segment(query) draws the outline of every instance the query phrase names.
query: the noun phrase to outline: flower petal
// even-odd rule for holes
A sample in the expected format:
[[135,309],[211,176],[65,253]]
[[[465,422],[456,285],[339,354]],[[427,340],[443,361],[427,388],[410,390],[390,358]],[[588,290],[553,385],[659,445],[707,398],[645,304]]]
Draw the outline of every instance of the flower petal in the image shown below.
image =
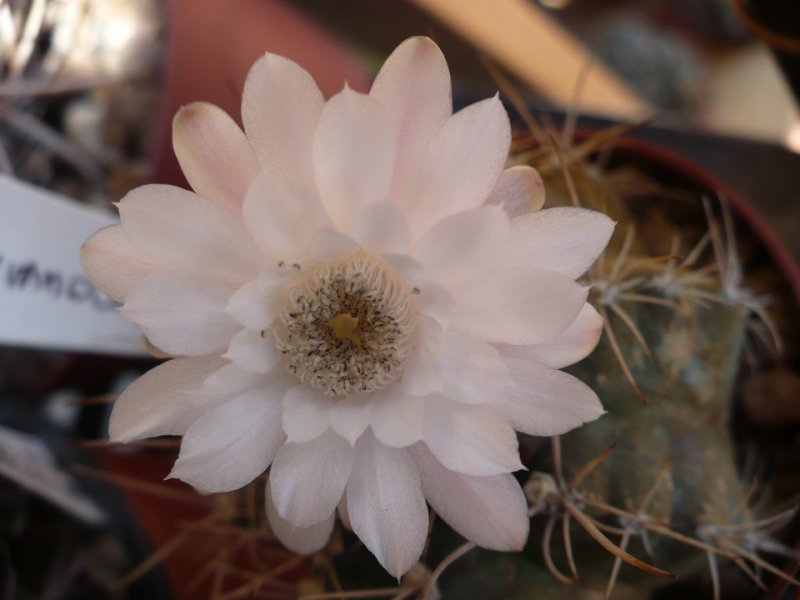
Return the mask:
[[396,163],[394,177],[395,186],[402,186],[408,175],[409,169],[414,168],[417,159],[434,135],[452,114],[452,95],[450,75],[444,56],[436,44],[427,37],[412,37],[400,44],[384,63],[375,79],[370,92],[385,108],[394,131],[396,142]]
[[519,484],[511,474],[478,477],[457,473],[444,467],[423,444],[416,444],[410,450],[420,473],[424,494],[431,507],[456,531],[469,540],[484,548],[501,551],[521,550],[527,541],[529,526],[528,508],[525,496]]
[[275,267],[266,269],[255,279],[247,283],[232,294],[225,308],[226,312],[247,328],[257,330],[265,330],[270,326],[274,319],[278,317],[286,296],[286,291],[293,278],[297,275],[297,270],[290,266],[288,267]]
[[511,243],[507,259],[507,267],[539,269],[554,271],[567,275],[573,279],[583,274],[596,259],[606,246],[613,232],[615,223],[603,213],[587,209],[570,207],[556,207],[517,217],[512,222]]
[[203,197],[227,204],[238,211],[241,205],[251,181],[258,172],[258,164],[249,143],[241,130],[225,111],[211,104],[203,102],[194,102],[179,109],[173,121],[173,148],[184,175],[194,191]]
[[433,319],[426,316],[420,315],[418,320],[417,333],[417,346],[406,362],[401,379],[402,388],[405,393],[416,396],[422,396],[441,391],[443,386],[441,369],[438,359],[441,352],[443,328]]
[[322,94],[311,76],[295,62],[278,55],[268,53],[255,63],[248,74],[243,90],[242,107],[242,119],[247,136],[260,162],[281,172],[289,178],[300,183],[305,183],[313,190],[312,142],[324,103]]
[[393,135],[384,107],[376,100],[347,88],[329,100],[324,107],[315,136],[313,148],[314,170],[319,191],[328,216],[341,230],[348,231],[354,213],[359,209],[386,199],[391,181],[394,159]]
[[233,337],[224,358],[228,359],[245,369],[258,373],[266,374],[277,364],[281,355],[270,335],[265,335],[261,332],[248,329],[243,329]]
[[114,225],[101,229],[85,242],[81,249],[80,255],[81,265],[95,286],[112,299],[122,302],[133,286],[146,277],[163,269],[143,255],[131,242],[120,225]]
[[510,220],[502,208],[491,206],[484,206],[461,212],[442,219],[420,238],[415,247],[412,256],[424,265],[426,277],[449,286],[455,286],[474,279],[497,265],[507,253],[510,228]]
[[392,385],[376,399],[371,415],[371,429],[376,438],[385,445],[392,447],[402,447],[409,446],[422,439],[423,433],[424,410],[423,405],[424,399],[416,396],[412,396],[404,393],[400,385]]
[[204,355],[223,351],[241,328],[223,309],[233,291],[228,285],[194,276],[174,274],[156,274],[148,277],[136,285],[128,294],[120,311],[124,316],[139,326],[150,341],[157,347],[167,353],[177,355]]
[[198,415],[187,392],[200,387],[207,376],[224,366],[227,361],[218,357],[209,357],[178,358],[168,361],[152,369],[131,383],[120,395],[114,403],[109,422],[109,438],[115,442],[124,442],[163,435],[182,435]]
[[515,429],[531,435],[542,436],[559,435],[602,416],[604,412],[602,405],[594,391],[578,379],[566,373],[537,364],[513,359],[505,359],[511,370],[514,385],[509,387],[505,393],[494,398],[493,405],[510,419]]
[[330,414],[333,403],[333,399],[322,394],[306,385],[299,385],[289,389],[283,398],[283,404],[282,423],[289,442],[300,443],[307,442],[321,436],[330,426]]
[[416,287],[420,291],[415,296],[415,302],[420,313],[433,319],[443,328],[448,328],[457,303],[452,293],[444,286],[438,283],[430,281],[420,281]]
[[502,394],[507,384],[509,369],[496,349],[481,339],[451,331],[444,333],[442,353],[440,360],[443,382],[443,393],[452,400],[469,404],[486,404],[498,394]]
[[475,406],[454,402],[441,395],[426,399],[426,414],[424,424],[424,442],[436,458],[447,468],[464,474],[482,476],[511,472],[524,468],[519,459],[518,444],[516,434],[503,415],[495,409],[484,406]]
[[494,187],[507,159],[511,136],[508,116],[499,99],[495,97],[471,105],[451,116],[431,141],[426,151],[417,158],[414,173],[397,197],[392,197],[406,210],[413,232],[423,232],[443,217],[481,205]]
[[225,492],[241,488],[252,481],[266,470],[285,438],[279,422],[281,383],[251,390],[229,400],[198,418],[186,432],[183,437],[179,456],[168,478],[177,478],[206,493]]
[[519,345],[539,343],[550,340],[565,331],[572,323],[585,302],[589,290],[574,282],[571,278],[555,272],[518,269],[503,269],[494,272],[460,289],[456,308],[451,323],[451,328],[493,342]]
[[330,413],[330,420],[332,428],[353,446],[369,425],[373,404],[372,397],[366,394],[362,395],[358,394],[343,398],[334,405]]
[[252,237],[264,252],[273,259],[289,261],[305,258],[309,255],[309,241],[312,233],[325,224],[325,214],[314,192],[293,181],[274,169],[263,168],[247,191],[243,209],[246,225]]
[[358,249],[358,244],[350,237],[330,227],[324,226],[312,234],[310,242],[311,253],[312,257],[320,259],[328,259],[346,256],[354,252]]
[[359,440],[355,450],[356,458],[347,488],[347,507],[353,531],[389,573],[398,578],[418,561],[426,541],[428,528],[428,511],[422,492],[419,476],[415,464],[407,450],[386,447],[375,440],[374,436],[368,433]]
[[273,463],[270,476],[272,499],[279,515],[297,527],[309,527],[326,519],[335,509],[343,493],[352,468],[354,451],[348,442],[331,430],[307,443],[287,443],[279,451]]
[[410,230],[403,213],[398,207],[388,202],[379,202],[363,208],[355,213],[351,228],[351,233],[353,237],[361,246],[378,254],[387,253],[396,253],[401,254],[407,252],[411,237]]
[[272,531],[285,547],[292,551],[301,554],[311,554],[321,549],[327,544],[333,530],[335,515],[335,511],[325,520],[306,528],[296,527],[279,515],[272,502],[269,482],[267,482],[266,497],[266,512],[268,521]]
[[543,180],[537,171],[533,167],[526,165],[519,165],[507,169],[502,173],[486,201],[489,204],[502,206],[509,216],[513,217],[537,211],[545,204],[545,188]]
[[531,362],[536,362],[555,369],[560,369],[578,362],[590,354],[597,345],[603,330],[603,320],[599,313],[589,303],[585,303],[574,322],[561,334],[552,340],[539,344],[523,346],[501,345],[497,347],[502,356],[520,359]]
[[263,259],[259,250],[252,242],[240,218],[232,211],[220,204],[173,186],[151,184],[134,189],[125,196],[119,204],[121,223],[132,244],[146,257],[159,264],[199,274],[212,273],[227,281],[243,283],[253,278],[261,267]]

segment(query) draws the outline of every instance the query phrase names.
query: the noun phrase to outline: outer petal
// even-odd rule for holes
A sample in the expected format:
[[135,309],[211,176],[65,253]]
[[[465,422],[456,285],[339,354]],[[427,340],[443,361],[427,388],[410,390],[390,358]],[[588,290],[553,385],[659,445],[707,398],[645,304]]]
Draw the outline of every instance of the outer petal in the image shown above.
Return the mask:
[[506,255],[508,248],[510,228],[510,220],[504,211],[498,207],[484,206],[455,214],[441,220],[419,239],[412,255],[425,266],[426,277],[449,286],[455,286],[476,278],[497,265]]
[[342,495],[353,465],[353,449],[348,442],[331,430],[312,441],[300,444],[288,443],[283,446],[275,458],[270,475],[272,498],[279,515],[297,527],[309,527],[326,519],[335,509]]
[[325,214],[314,191],[295,182],[278,171],[265,168],[257,176],[248,190],[244,205],[245,223],[252,237],[265,253],[277,261],[281,260],[290,261],[307,257],[309,252],[309,240],[312,233],[325,224]]
[[120,225],[112,225],[99,231],[86,241],[81,249],[80,258],[82,266],[93,283],[104,293],[113,299],[121,302],[133,286],[146,277],[163,269],[143,255],[130,241]]
[[416,467],[407,450],[390,448],[379,443],[369,432],[361,438],[356,446],[356,458],[347,488],[347,508],[353,530],[388,572],[398,578],[415,564],[420,556],[427,537],[428,523],[428,513]]
[[511,217],[515,217],[542,209],[545,201],[545,189],[543,181],[536,169],[527,165],[520,165],[506,169],[501,175],[485,203],[502,206]]
[[224,308],[233,290],[227,285],[193,276],[173,274],[156,274],[145,279],[130,291],[120,312],[126,317],[138,325],[153,344],[167,353],[177,355],[201,355],[224,351],[241,326],[225,313]]
[[355,445],[356,441],[369,426],[372,409],[374,404],[372,395],[365,394],[363,395],[352,395],[338,401],[330,411],[330,419],[332,428],[352,445]]
[[444,57],[436,44],[427,37],[412,37],[400,44],[384,63],[373,84],[370,95],[378,100],[385,108],[395,134],[397,155],[394,177],[394,188],[401,187],[432,137],[452,114],[452,98],[450,74]]
[[197,419],[184,435],[179,456],[169,476],[186,482],[199,490],[209,493],[230,491],[241,488],[263,473],[269,465],[285,438],[279,422],[281,385],[274,385],[248,391],[228,401]]
[[195,193],[210,199],[225,203],[238,210],[251,181],[258,171],[258,164],[249,143],[240,128],[222,109],[204,102],[196,102],[180,108],[173,121],[173,148],[184,174]]
[[315,136],[313,150],[315,176],[322,200],[328,216],[341,229],[347,232],[354,213],[359,209],[387,198],[392,175],[394,159],[394,143],[392,131],[385,111],[379,102],[370,97],[346,88],[326,103]]
[[242,283],[254,277],[262,265],[263,259],[260,252],[252,242],[240,218],[232,211],[219,204],[177,187],[153,184],[137,188],[128,193],[119,204],[121,223],[130,240],[143,255],[161,265],[203,274],[209,273],[224,280]]
[[267,482],[266,497],[266,512],[270,528],[283,545],[294,552],[301,554],[311,554],[321,549],[327,544],[333,529],[335,512],[328,518],[316,524],[306,528],[299,528],[280,517],[272,502],[269,482]]
[[389,253],[404,253],[408,251],[411,237],[410,229],[403,213],[397,206],[388,202],[380,202],[368,206],[355,213],[351,229],[352,236],[361,246],[378,254]]
[[554,272],[517,269],[503,269],[492,273],[459,290],[458,301],[451,324],[451,328],[493,342],[519,345],[538,343],[550,340],[565,331],[573,322],[586,300],[589,288],[583,288],[568,277]]
[[392,447],[402,447],[409,446],[422,439],[423,435],[424,411],[424,399],[404,393],[401,386],[393,385],[376,400],[371,415],[371,429],[376,438],[385,445]]
[[321,436],[330,426],[330,414],[334,399],[325,396],[306,385],[301,385],[290,388],[283,397],[282,424],[290,442],[307,442]]
[[410,449],[420,473],[425,497],[433,509],[455,530],[466,538],[482,547],[500,551],[521,550],[527,541],[529,526],[528,508],[525,496],[519,484],[513,476],[508,474],[480,477],[460,474],[445,468],[428,450],[423,444],[417,444]]
[[198,415],[191,398],[186,394],[191,390],[199,388],[207,376],[224,366],[227,361],[217,357],[195,357],[173,359],[154,368],[137,379],[126,388],[114,403],[109,422],[109,436],[112,441],[124,442],[163,435],[182,435]]
[[584,273],[606,246],[613,232],[615,223],[602,213],[586,209],[569,207],[556,207],[517,217],[512,222],[511,246],[507,258],[507,265],[511,267],[541,269],[560,272],[574,279]]
[[420,315],[418,320],[417,335],[417,346],[407,361],[401,379],[402,390],[407,394],[417,396],[423,396],[441,391],[443,387],[441,367],[439,363],[439,357],[441,353],[443,329],[435,320],[429,317]]
[[473,406],[453,402],[443,396],[436,396],[426,400],[426,415],[424,425],[424,442],[438,460],[447,468],[465,474],[483,476],[510,472],[524,468],[519,459],[517,436],[504,416],[494,409],[481,406]]
[[412,231],[422,233],[443,217],[481,205],[495,185],[507,158],[511,137],[508,116],[499,99],[495,97],[471,105],[450,117],[432,140],[426,151],[420,156],[414,170],[415,178],[411,178],[395,200],[403,206],[409,216]]
[[574,322],[561,334],[552,340],[541,344],[521,346],[500,345],[498,349],[502,356],[524,360],[530,362],[536,362],[555,369],[559,369],[578,362],[590,354],[596,346],[602,333],[603,325],[602,317],[589,303],[585,303]]
[[281,171],[289,178],[313,188],[312,142],[324,103],[323,97],[312,77],[301,67],[289,59],[268,53],[253,65],[245,82],[242,103],[242,118],[247,135],[261,163]]
[[602,405],[593,390],[572,375],[540,365],[519,360],[507,359],[515,385],[509,387],[505,393],[495,398],[493,405],[510,419],[513,427],[519,431],[536,436],[549,436],[561,434],[600,417],[604,412]]
[[496,349],[481,339],[448,330],[443,337],[443,348],[440,360],[443,382],[443,393],[452,400],[477,405],[486,403],[503,393],[508,384],[509,369]]
[[278,362],[280,357],[280,353],[277,348],[272,337],[268,332],[265,336],[262,332],[247,329],[243,329],[233,337],[224,357],[230,360],[245,369],[253,372],[265,374],[271,371]]

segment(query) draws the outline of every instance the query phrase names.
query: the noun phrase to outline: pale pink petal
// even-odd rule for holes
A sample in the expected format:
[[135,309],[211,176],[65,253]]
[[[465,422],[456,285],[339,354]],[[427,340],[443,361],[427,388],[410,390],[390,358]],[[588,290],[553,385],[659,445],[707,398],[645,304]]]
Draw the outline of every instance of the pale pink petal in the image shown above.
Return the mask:
[[603,319],[595,309],[589,303],[585,303],[574,322],[561,334],[552,340],[541,344],[523,346],[499,345],[498,349],[502,356],[520,359],[530,362],[536,362],[555,369],[560,369],[580,361],[591,353],[597,345],[603,330]]
[[342,524],[347,530],[352,531],[352,526],[350,522],[349,514],[347,510],[347,496],[346,489],[337,507],[337,511],[340,520]]
[[264,252],[277,262],[281,260],[289,262],[298,259],[306,258],[309,253],[309,241],[312,233],[325,224],[326,219],[325,214],[313,190],[309,190],[273,169],[263,168],[255,179],[247,192],[243,209],[246,224],[251,236]]
[[133,245],[146,257],[161,265],[200,274],[209,274],[223,280],[242,283],[253,278],[263,265],[263,257],[250,238],[240,218],[232,211],[220,204],[173,186],[151,184],[137,188],[128,193],[119,204],[119,208],[122,226]]
[[369,427],[373,403],[371,395],[367,394],[355,394],[338,400],[330,412],[330,420],[332,428],[352,445],[354,445],[363,432]]
[[282,424],[289,442],[301,443],[310,441],[318,437],[330,428],[330,413],[335,400],[331,397],[326,396],[307,385],[299,385],[289,389],[283,398]]
[[331,221],[341,229],[347,231],[355,212],[359,209],[380,201],[386,200],[391,182],[394,159],[394,139],[385,110],[377,100],[346,88],[326,103],[315,136],[313,148],[314,171],[322,202]]
[[347,507],[353,531],[389,573],[398,578],[412,567],[419,559],[427,537],[428,525],[428,512],[416,466],[407,450],[386,447],[378,442],[368,433],[360,438],[355,449],[356,458],[347,488]]
[[439,461],[447,468],[465,474],[483,476],[511,472],[524,468],[519,458],[517,437],[505,416],[496,410],[487,406],[474,406],[452,401],[443,396],[439,395],[426,399],[426,411],[423,434],[425,444]]
[[508,248],[510,228],[510,219],[500,207],[483,206],[446,217],[437,223],[419,239],[415,246],[412,256],[424,265],[426,277],[449,286],[456,286],[480,276],[497,265],[504,257]]
[[113,225],[100,230],[85,242],[81,249],[80,256],[81,265],[94,285],[113,300],[122,301],[133,286],[147,276],[164,269],[145,257],[130,241],[121,226]]
[[[208,375],[203,382],[203,386],[196,391],[192,392],[192,396],[203,396],[216,397],[222,395],[230,397],[251,389],[266,385],[268,381],[275,378],[275,371],[267,375],[244,369],[238,364],[229,362],[218,370]],[[287,373],[285,377],[286,381],[293,381]]]
[[115,442],[124,442],[163,435],[182,435],[198,415],[187,393],[200,387],[207,376],[225,365],[227,361],[218,357],[194,357],[173,359],[152,369],[131,383],[120,395],[114,403],[109,422],[109,438]]
[[226,306],[226,311],[241,324],[250,329],[259,330],[267,329],[278,316],[285,303],[288,288],[298,274],[298,270],[290,265],[282,267],[271,267],[264,270],[258,278],[247,283],[236,291],[230,298]]
[[418,157],[413,176],[393,200],[402,206],[408,215],[413,232],[422,233],[443,217],[479,206],[484,202],[495,185],[507,159],[511,136],[508,116],[497,96],[471,105],[450,117],[432,140],[426,151]]
[[486,201],[489,204],[502,206],[509,216],[513,217],[537,211],[545,204],[545,188],[543,180],[537,171],[533,167],[526,165],[519,165],[504,170]]
[[353,465],[354,450],[350,444],[330,429],[328,432],[309,442],[303,443],[287,443],[279,451],[273,463],[270,475],[272,498],[279,516],[298,527],[309,527],[326,519],[335,509],[342,496]]
[[518,269],[501,269],[473,282],[459,290],[458,301],[451,324],[451,328],[493,342],[519,345],[539,343],[550,340],[565,331],[574,320],[586,301],[588,289],[577,284],[569,277],[555,272]]
[[482,547],[500,551],[521,551],[527,540],[529,529],[528,507],[524,493],[513,475],[507,474],[479,477],[461,474],[445,468],[423,444],[416,444],[410,450],[420,473],[424,493],[427,501],[443,520],[464,537]]
[[243,132],[228,114],[216,106],[203,102],[194,102],[179,109],[173,121],[173,148],[184,175],[194,191],[203,197],[227,204],[238,211],[250,184],[258,170],[258,164],[252,149]]
[[274,385],[259,389],[250,390],[229,400],[198,418],[185,433],[182,440],[179,456],[168,478],[177,478],[206,493],[224,492],[238,489],[248,484],[265,471],[285,439],[279,423],[281,386]]
[[277,348],[271,333],[247,329],[243,329],[233,337],[224,357],[230,360],[245,369],[258,373],[266,374],[272,370],[279,361],[281,354]]
[[402,389],[407,394],[415,396],[424,396],[441,390],[443,385],[441,369],[438,359],[441,352],[443,329],[434,319],[423,315],[419,315],[417,329],[417,343],[411,355],[407,360],[401,378]]
[[537,364],[513,359],[506,359],[512,374],[513,386],[509,386],[505,393],[494,398],[492,404],[509,418],[515,429],[524,433],[537,436],[549,436],[561,434],[600,417],[604,412],[602,405],[594,391],[581,381],[569,374]]
[[335,515],[335,511],[326,519],[309,527],[303,528],[296,527],[279,515],[272,502],[269,482],[267,482],[266,497],[265,501],[267,518],[272,531],[282,544],[292,551],[301,554],[311,554],[323,548],[327,543],[333,530]]
[[443,392],[449,399],[475,405],[487,403],[498,394],[502,394],[507,384],[509,369],[496,349],[481,339],[448,330],[443,337],[443,346],[440,360],[443,382]]
[[440,326],[444,328],[448,327],[453,313],[456,306],[456,300],[450,290],[444,286],[438,283],[430,281],[419,281],[416,287],[414,299],[416,305],[420,313],[434,319]]
[[224,351],[233,337],[242,327],[225,312],[224,308],[233,290],[227,285],[193,276],[173,274],[155,274],[141,281],[128,294],[120,311],[124,316],[138,325],[149,340],[158,348],[172,355],[202,355]]
[[351,229],[352,236],[361,246],[378,254],[389,253],[406,253],[410,244],[411,234],[403,212],[396,206],[387,202],[379,202],[363,208],[356,212],[353,218]]
[[615,223],[603,213],[582,208],[564,207],[556,207],[517,217],[512,222],[511,243],[507,260],[507,267],[516,268],[543,269],[562,273],[574,279],[584,273],[595,260],[606,246],[613,232]]
[[403,447],[408,446],[422,439],[423,435],[424,407],[424,398],[405,394],[400,385],[394,385],[385,390],[380,392],[380,397],[376,399],[371,416],[371,429],[376,438],[382,443],[391,447]]
[[383,64],[373,83],[370,95],[380,101],[385,108],[394,131],[396,140],[396,163],[394,177],[394,187],[402,187],[410,170],[416,165],[416,161],[434,135],[452,114],[452,96],[450,74],[444,57],[436,44],[427,37],[412,37],[400,44]]
[[247,136],[261,163],[281,171],[289,178],[313,188],[312,143],[324,102],[322,94],[311,76],[301,67],[294,62],[284,57],[268,53],[253,65],[245,82],[242,101],[242,119]]
[[359,246],[352,238],[332,228],[326,226],[319,229],[312,234],[310,241],[310,249],[312,257],[322,259],[327,259],[346,256],[356,251]]

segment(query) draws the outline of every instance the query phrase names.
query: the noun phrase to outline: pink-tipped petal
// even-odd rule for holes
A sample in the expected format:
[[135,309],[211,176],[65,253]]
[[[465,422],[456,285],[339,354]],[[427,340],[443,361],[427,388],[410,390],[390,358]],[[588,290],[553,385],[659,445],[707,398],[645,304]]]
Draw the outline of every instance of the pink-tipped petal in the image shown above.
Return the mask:
[[175,358],[149,371],[130,384],[120,395],[114,403],[109,422],[109,438],[115,442],[125,442],[163,435],[182,435],[199,415],[189,392],[200,387],[205,378],[225,365],[227,361],[217,357]]
[[335,511],[326,519],[314,525],[304,528],[296,527],[281,517],[277,512],[271,499],[271,492],[268,480],[266,491],[266,498],[265,502],[267,518],[272,531],[285,547],[292,551],[301,554],[310,554],[318,551],[324,547],[330,538],[334,525]]
[[120,312],[140,327],[145,335],[156,347],[170,354],[196,356],[221,352],[225,350],[233,337],[242,327],[223,310],[234,289],[221,283],[193,276],[176,274],[155,274],[141,281],[128,293]]
[[570,277],[555,272],[503,268],[471,283],[460,290],[458,301],[451,324],[452,329],[493,342],[518,345],[540,343],[551,340],[565,331],[573,322],[586,301],[588,290],[574,282]]
[[335,509],[342,496],[353,465],[354,450],[347,441],[331,430],[307,443],[287,443],[279,451],[273,463],[270,475],[270,482],[273,502],[279,515],[297,527],[309,527],[327,519]]
[[347,488],[347,507],[353,531],[389,573],[398,578],[415,564],[421,555],[427,537],[428,523],[428,512],[416,466],[407,450],[386,447],[378,442],[368,433],[361,437],[355,448],[356,458]]
[[253,65],[245,82],[242,101],[242,119],[247,136],[259,160],[263,165],[276,169],[292,180],[314,189],[312,154],[313,137],[318,124],[324,103],[322,94],[311,76],[295,62],[278,55],[268,53]]
[[358,210],[387,198],[393,170],[394,158],[394,138],[385,110],[377,100],[346,88],[326,103],[315,136],[313,148],[314,171],[321,198],[327,214],[335,225],[345,231],[349,231],[353,216]]
[[425,443],[436,458],[446,467],[460,473],[479,476],[493,475],[515,471],[524,468],[519,458],[517,437],[506,417],[492,407],[468,405],[452,401],[445,397],[437,395],[426,400],[426,411],[423,433]]
[[507,253],[510,230],[510,219],[500,207],[483,206],[455,214],[441,220],[422,236],[416,244],[412,255],[425,266],[426,277],[449,286],[457,286],[482,275],[499,264]]
[[519,484],[511,474],[477,477],[455,472],[444,467],[423,444],[417,444],[410,449],[420,473],[425,497],[431,506],[445,522],[467,539],[484,548],[501,551],[520,551],[527,541],[529,526],[528,508],[525,496]]
[[132,288],[142,279],[163,269],[143,255],[130,241],[120,225],[113,225],[100,230],[85,242],[80,253],[81,265],[94,285],[111,298],[121,302]]
[[598,257],[607,244],[613,232],[615,223],[603,213],[582,208],[564,207],[556,207],[517,217],[512,221],[511,244],[507,258],[507,267],[514,268],[543,269],[562,273],[574,279],[584,273]]
[[489,204],[501,206],[511,217],[515,217],[540,210],[545,203],[545,189],[543,180],[537,171],[533,167],[526,165],[519,165],[507,169],[502,173],[486,202]]
[[258,170],[258,164],[249,143],[241,130],[229,115],[214,105],[202,102],[196,102],[180,108],[173,121],[173,147],[182,170],[193,190],[202,197],[227,204],[238,211],[250,184]]

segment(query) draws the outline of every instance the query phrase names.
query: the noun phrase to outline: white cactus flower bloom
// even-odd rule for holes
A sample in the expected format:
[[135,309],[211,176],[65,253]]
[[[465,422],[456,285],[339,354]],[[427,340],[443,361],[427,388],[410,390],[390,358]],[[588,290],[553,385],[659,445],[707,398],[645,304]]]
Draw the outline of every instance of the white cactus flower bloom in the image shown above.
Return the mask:
[[244,133],[222,110],[202,102],[181,108],[174,121],[174,149],[194,193],[162,184],[133,189],[118,205],[122,223],[96,233],[81,251],[84,268],[99,288],[122,304],[121,310],[157,348],[174,357],[131,384],[116,401],[109,426],[112,440],[127,441],[162,435],[184,436],[172,475],[207,493],[242,488],[269,469],[266,513],[275,533],[289,549],[308,554],[328,542],[336,511],[390,573],[398,577],[417,562],[427,537],[429,504],[454,529],[480,546],[500,550],[521,549],[528,536],[527,502],[512,472],[522,468],[515,430],[539,436],[559,435],[604,413],[593,390],[559,369],[588,355],[600,335],[601,319],[586,301],[588,289],[575,282],[606,246],[614,224],[601,213],[575,208],[538,209],[542,181],[531,167],[504,168],[511,139],[508,116],[497,96],[452,113],[450,73],[438,47],[428,38],[411,38],[400,45],[384,64],[368,96],[346,88],[326,102],[309,74],[292,61],[269,53],[255,63],[246,79],[242,107]]

